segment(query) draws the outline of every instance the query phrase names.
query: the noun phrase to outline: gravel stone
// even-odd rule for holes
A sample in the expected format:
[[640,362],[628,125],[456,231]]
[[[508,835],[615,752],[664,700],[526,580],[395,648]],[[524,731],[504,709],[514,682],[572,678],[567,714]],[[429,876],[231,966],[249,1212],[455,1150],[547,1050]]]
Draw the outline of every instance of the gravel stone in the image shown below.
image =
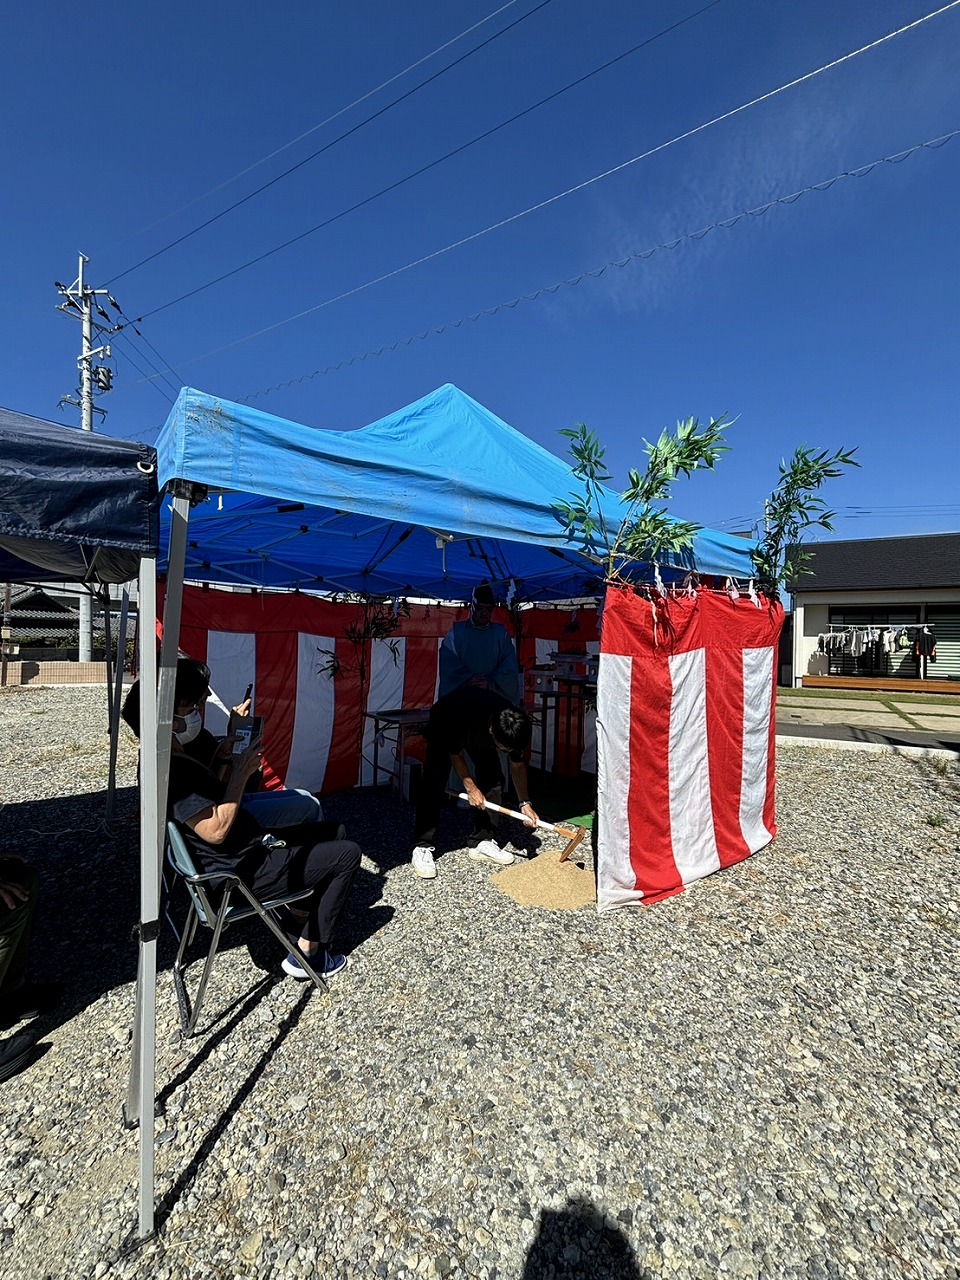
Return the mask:
[[[528,909],[495,890],[491,871],[464,853],[468,815],[450,805],[441,822],[437,881],[417,882],[408,866],[412,810],[390,791],[355,791],[325,798],[326,815],[344,822],[365,855],[337,941],[352,961],[326,997],[281,976],[279,949],[261,926],[228,929],[214,968],[198,1036],[182,1042],[170,969],[176,946],[165,924],[159,945],[156,1150],[157,1236],[137,1242],[138,1134],[122,1126],[138,953],[130,933],[140,911],[134,744],[120,742],[116,820],[105,824],[107,698],[100,687],[0,690],[0,839],[5,850],[24,854],[42,875],[31,968],[35,978],[62,977],[69,989],[60,1010],[36,1024],[43,1053],[0,1091],[0,1273],[28,1280],[218,1277],[526,1277],[745,1277],[957,1280],[956,1226],[960,1213],[960,874],[960,772],[944,760],[785,745],[777,748],[779,838],[764,852],[653,908],[607,913]],[[195,945],[187,978],[195,986],[202,949]]]

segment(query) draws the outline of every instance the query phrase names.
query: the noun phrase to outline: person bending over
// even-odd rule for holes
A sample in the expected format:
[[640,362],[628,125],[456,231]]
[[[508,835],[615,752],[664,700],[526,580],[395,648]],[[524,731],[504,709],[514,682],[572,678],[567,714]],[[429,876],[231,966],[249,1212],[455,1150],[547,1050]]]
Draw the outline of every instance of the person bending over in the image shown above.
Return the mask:
[[538,818],[530,802],[524,753],[531,737],[531,717],[494,691],[466,685],[438,699],[431,710],[426,728],[427,751],[416,814],[412,864],[415,875],[423,879],[436,878],[434,838],[451,764],[462,785],[473,813],[473,830],[468,842],[471,858],[509,866],[514,856],[497,842],[498,813],[485,808],[485,799],[500,804],[503,781],[499,752],[507,752],[511,777],[526,825],[535,828]]

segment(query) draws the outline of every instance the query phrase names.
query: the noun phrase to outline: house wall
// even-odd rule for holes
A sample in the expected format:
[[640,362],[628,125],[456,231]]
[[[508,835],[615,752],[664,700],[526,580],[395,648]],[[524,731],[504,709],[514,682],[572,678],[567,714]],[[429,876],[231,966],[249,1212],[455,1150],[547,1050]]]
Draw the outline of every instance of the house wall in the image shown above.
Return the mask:
[[[860,608],[895,608],[899,606],[920,607],[920,618],[925,618],[928,606],[960,606],[960,588],[909,588],[865,591],[823,591],[797,592],[794,597],[793,668],[793,685],[800,688],[803,675],[826,675],[828,671],[824,656],[818,653],[818,636],[829,629],[829,609],[844,606]],[[935,677],[938,672],[932,665],[928,675]],[[916,674],[913,664],[904,674]]]

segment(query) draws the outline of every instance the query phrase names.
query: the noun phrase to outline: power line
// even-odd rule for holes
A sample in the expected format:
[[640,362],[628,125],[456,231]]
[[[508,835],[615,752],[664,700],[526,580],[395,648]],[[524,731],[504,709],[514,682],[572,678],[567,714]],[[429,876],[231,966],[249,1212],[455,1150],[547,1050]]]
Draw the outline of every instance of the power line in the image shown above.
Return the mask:
[[[373,350],[365,352],[242,397],[246,401],[344,368],[372,357],[383,355],[428,338],[516,307],[521,303],[536,301],[563,288],[575,287],[589,279],[599,279],[610,269],[621,269],[662,252],[673,250],[686,243],[700,240],[713,231],[731,229],[746,218],[763,216],[772,209],[793,204],[803,196],[816,192],[825,192],[840,181],[866,176],[880,165],[900,163],[921,150],[937,149],[960,134],[959,128],[940,137],[920,143],[899,153],[878,159],[855,170],[847,171],[713,223],[647,249],[635,251],[625,257],[582,272],[577,275],[470,314],[452,322],[447,322]],[[197,363],[251,340],[309,313],[303,312],[189,360],[188,364]],[[332,299],[309,310],[315,310],[339,299]]]
[[[960,503],[952,502],[917,503],[913,502],[891,507],[887,506],[870,507],[854,506],[834,507],[828,503],[829,508],[833,513],[833,520],[863,520],[877,516],[886,516],[894,520],[924,516],[953,516],[960,512]],[[763,510],[758,506],[755,511],[743,516],[729,516],[724,520],[709,520],[709,529],[724,529],[728,524],[742,527],[763,524]]]
[[681,19],[503,121],[491,127],[432,161],[333,215],[311,228],[205,283],[158,307],[144,313],[148,317],[193,297],[327,227],[462,153],[623,60],[721,3],[724,0],[711,0],[708,4]]
[[174,398],[156,380],[163,375],[159,373],[151,375],[145,373],[143,368],[137,362],[130,353],[119,346],[115,346],[116,352],[126,360],[141,375],[140,382],[147,382],[155,388],[169,406],[174,403]]
[[380,92],[515,5],[519,0],[509,1],[441,45],[324,119],[207,191],[124,238],[124,242],[134,236],[142,234],[167,221],[222,190],[271,160]]
[[[99,303],[94,304],[99,315],[106,324],[94,322],[93,326],[99,334],[107,336],[118,336],[128,342],[153,371],[157,378],[162,378],[173,389],[174,395],[178,394],[180,387],[170,380],[167,374],[172,373],[178,378],[175,370],[166,361],[164,356],[125,313],[119,303],[108,291],[104,290],[107,300],[121,318],[124,323],[111,323],[111,318]],[[160,369],[149,356],[137,347],[131,334],[135,335],[144,344],[152,350],[164,367]],[[151,381],[150,375],[146,375],[141,367],[128,357],[129,361],[144,377]]]
[[[650,248],[633,252],[625,257],[582,272],[574,276],[476,312],[452,322],[447,322],[373,350],[356,355],[241,398],[248,400],[333,372],[370,358],[386,354],[425,339],[516,307],[523,302],[532,302],[565,288],[574,287],[589,279],[601,278],[608,270],[623,268],[661,252],[673,250],[686,243],[700,240],[713,231],[731,229],[746,218],[763,216],[772,209],[793,204],[803,196],[816,192],[825,192],[841,180],[865,177],[880,165],[900,163],[922,150],[938,149],[960,134],[957,130],[917,144],[898,153],[872,161],[856,169],[847,171],[715,222],[696,231],[684,234]],[[309,313],[303,312],[189,360],[187,364],[197,363],[251,340]],[[322,307],[339,300],[335,298],[317,306]]]
[[[950,0],[949,4],[934,12],[740,105],[546,199],[394,269],[207,354],[211,355],[295,321],[462,247],[556,203],[702,132],[881,45],[960,4],[960,0]],[[149,317],[205,290],[307,236],[350,211],[345,210],[313,228],[231,271],[144,314]],[[417,175],[409,175],[383,190],[390,190]],[[352,207],[357,208],[377,197],[372,196]]]
[[[110,296],[110,302],[126,324],[116,326],[116,332],[124,331],[128,328],[147,346],[151,349],[164,366],[163,370],[157,370],[158,373],[172,373],[179,384],[182,385],[182,381],[174,368],[169,364],[151,341],[137,328],[137,324],[127,316],[117,302]],[[144,355],[144,359],[155,369],[157,368],[150,359]],[[179,386],[175,386],[175,391],[179,392]]]
[[853,519],[873,518],[879,514],[891,519],[902,518],[916,518],[920,516],[953,516],[960,512],[960,504],[941,504],[930,506],[916,505],[903,510],[888,508],[884,507],[856,509],[838,509],[835,513],[836,518]]
[[[139,357],[145,361],[149,368],[153,370],[157,380],[153,384],[159,386],[159,378],[173,391],[174,397],[179,393],[179,386],[142,351],[136,347],[131,336],[126,330],[116,329],[112,331],[117,339],[126,341]],[[123,354],[128,354],[121,348],[116,348]],[[139,372],[143,373],[139,366],[135,366]]]
[[709,521],[710,528],[721,530],[725,527],[732,525],[740,528],[756,525],[762,517],[762,512],[755,511],[743,515],[731,517],[720,521]]
[[[343,133],[320,148],[211,217],[158,250],[111,278],[107,283],[111,284],[159,257],[166,252],[184,242],[309,163],[413,95],[463,62],[549,4],[553,0],[541,0],[535,7],[449,64]],[[145,314],[150,315],[175,304],[172,302]],[[210,287],[209,283],[201,288]],[[192,293],[183,296],[190,297]],[[718,4],[720,0],[713,0]]]

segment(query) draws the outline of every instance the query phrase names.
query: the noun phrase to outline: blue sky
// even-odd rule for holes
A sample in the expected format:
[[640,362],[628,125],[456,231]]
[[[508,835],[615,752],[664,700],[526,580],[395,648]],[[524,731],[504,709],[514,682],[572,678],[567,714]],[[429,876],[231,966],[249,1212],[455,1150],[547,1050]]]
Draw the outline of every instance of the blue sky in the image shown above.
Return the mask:
[[[108,434],[153,441],[179,385],[186,384],[318,427],[357,428],[451,381],[540,443],[563,454],[560,429],[585,420],[606,444],[615,484],[643,460],[643,441],[688,414],[736,416],[719,470],[676,487],[673,513],[727,530],[750,527],[777,478],[777,463],[798,445],[858,448],[862,466],[826,491],[839,513],[835,536],[870,537],[960,529],[958,387],[960,137],[693,239],[691,233],[960,129],[960,5],[750,108],[735,110],[940,8],[920,0],[718,0],[667,0],[653,3],[499,0],[332,0],[259,6],[213,1],[142,6],[105,2],[92,11],[60,0],[8,12],[2,114],[5,316],[0,404],[55,420],[77,421],[57,400],[75,389],[79,326],[56,312],[55,282],[75,279],[79,249],[89,256],[88,282],[108,287],[151,346],[129,331],[114,341],[115,390],[101,400]],[[384,196],[371,197],[653,36],[650,44]],[[366,204],[264,261],[171,307],[164,305],[364,200]],[[325,153],[147,264],[128,270],[330,142]],[[493,41],[340,142],[334,139],[494,35]],[[551,293],[548,286],[678,239],[680,243]]]

